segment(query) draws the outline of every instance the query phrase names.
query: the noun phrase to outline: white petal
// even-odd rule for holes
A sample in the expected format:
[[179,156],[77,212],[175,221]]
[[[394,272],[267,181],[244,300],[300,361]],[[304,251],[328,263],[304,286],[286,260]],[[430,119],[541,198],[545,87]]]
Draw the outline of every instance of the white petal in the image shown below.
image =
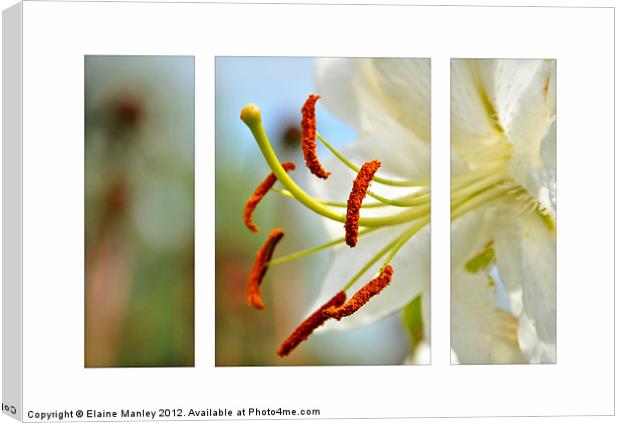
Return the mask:
[[413,133],[418,141],[426,143],[430,142],[430,61],[426,59],[382,59],[316,59],[316,82],[318,94],[322,96],[325,105],[332,113],[362,132],[373,132],[388,121],[397,123]]
[[[545,209],[550,210],[553,214],[555,219],[556,198],[556,124],[554,119],[547,129],[540,144],[540,155],[542,160],[542,164],[532,175],[531,179],[526,187],[530,193],[534,193],[538,192],[538,199]],[[548,199],[546,202],[543,198],[543,196]]]
[[451,225],[452,272],[451,291],[451,344],[458,357],[457,363],[470,364],[523,362],[523,358],[520,353],[516,341],[516,327],[506,328],[505,319],[497,312],[495,286],[491,282],[486,272],[471,273],[465,270],[465,263],[482,251],[487,243],[493,239],[493,225],[495,221],[491,210],[478,209],[458,218]]
[[538,142],[538,150],[535,157],[530,154],[522,154],[522,152],[516,150],[509,164],[509,172],[528,192],[531,196],[539,201],[543,207],[555,218],[556,200],[556,122],[552,119],[547,127],[541,138]]
[[[430,326],[429,288],[430,290],[430,230],[428,226],[423,229],[405,245],[391,262],[394,272],[392,282],[379,294],[352,315],[339,321],[330,321],[324,326],[328,329],[350,329],[371,323],[400,309],[421,293],[423,294],[423,307],[425,326]],[[318,298],[311,310],[315,309],[339,292],[351,277],[355,274],[381,249],[405,230],[410,225],[400,225],[395,227],[384,228],[360,238],[357,246],[353,248],[343,245],[335,250],[330,267]],[[348,299],[362,286],[374,278],[382,262],[381,260],[364,274],[347,293]]]
[[555,73],[554,61],[524,61],[515,60],[506,62],[506,68],[514,68],[517,62],[519,71],[510,72],[510,76],[514,74],[512,89],[498,90],[497,96],[501,112],[500,117],[508,135],[509,141],[513,146],[513,154],[508,167],[510,174],[536,198],[541,197],[541,190],[548,192],[548,196],[553,204],[555,200],[555,142],[556,136],[555,113],[555,91],[554,87]]
[[533,321],[523,314],[520,320],[520,324],[518,332],[519,342],[520,347],[529,362],[534,364],[547,363],[555,363],[556,357],[556,347],[555,342],[547,342],[541,341],[538,335]]
[[524,127],[536,125],[535,121],[541,119],[546,120],[547,116],[553,115],[547,110],[546,98],[548,98],[551,78],[554,73],[553,61],[520,59],[502,59],[492,61],[495,65],[485,81],[485,85],[490,98],[496,110],[500,125],[509,135],[513,135],[516,131],[523,132]]
[[459,59],[452,59],[451,64],[451,139],[452,147],[462,160],[469,163],[475,163],[478,159],[480,151],[484,151],[485,147],[493,145],[500,141],[504,136],[494,120],[494,111],[486,86],[483,82],[487,79],[486,75],[491,73],[492,64],[488,62],[482,62],[477,60]]
[[373,85],[376,96],[383,99],[394,120],[415,133],[419,139],[428,143],[430,139],[430,59],[374,59],[372,63],[376,72],[376,78],[378,83]]
[[[540,133],[544,128],[549,118],[555,114],[555,104],[554,91],[549,91],[555,71],[554,61],[546,60],[499,60],[495,78],[494,100],[501,125],[511,138],[511,142],[528,142],[527,138]],[[513,141],[513,137],[518,137],[520,141]]]
[[[496,227],[495,245],[497,264],[501,277],[509,292],[517,294],[521,293],[522,308],[520,316],[521,326],[519,333],[522,348],[528,359],[536,360],[537,351],[546,350],[547,354],[537,358],[546,362],[555,362],[556,325],[556,247],[555,234],[549,230],[537,213],[523,215],[503,216],[503,220]],[[540,346],[531,345],[541,343]],[[531,328],[524,327],[529,324]]]
[[479,61],[466,59],[452,59],[451,64],[451,117],[452,121],[451,128],[457,138],[470,136],[481,137],[495,135],[496,130],[492,114],[488,104],[489,96],[484,85],[479,65]]
[[494,219],[492,210],[481,208],[472,211],[454,220],[451,225],[451,262],[455,265],[464,263],[482,251],[487,243],[493,239],[493,229]]
[[554,59],[552,62],[549,78],[546,82],[546,86],[545,88],[547,93],[546,97],[547,101],[547,111],[549,116],[555,116],[556,114],[556,63]]
[[355,163],[359,165],[370,160],[380,160],[382,165],[377,174],[388,178],[422,181],[428,181],[430,177],[430,145],[417,142],[411,142],[411,133],[392,123],[383,125],[380,132],[366,134],[346,149],[346,157],[353,161],[350,157],[356,157]]
[[315,72],[315,77],[317,89],[317,94],[321,96],[321,103],[333,114],[337,117],[355,128],[359,127],[360,119],[359,104],[356,92],[356,85],[353,81],[353,75],[357,72],[358,60],[348,59],[328,58],[316,59]]
[[517,363],[524,361],[518,347],[516,334],[517,328],[516,318],[502,318],[502,312],[497,311],[495,287],[489,280],[488,275],[484,272],[471,273],[464,270],[463,263],[458,263],[453,268],[451,288],[451,346],[456,353],[461,364],[494,364]]

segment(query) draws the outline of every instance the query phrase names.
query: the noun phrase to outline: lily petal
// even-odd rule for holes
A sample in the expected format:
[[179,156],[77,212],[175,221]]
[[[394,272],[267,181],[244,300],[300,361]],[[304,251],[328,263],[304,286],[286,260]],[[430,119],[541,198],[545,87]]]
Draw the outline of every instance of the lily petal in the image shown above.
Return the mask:
[[515,311],[520,313],[519,342],[522,350],[530,362],[555,363],[556,325],[556,242],[554,232],[548,228],[537,213],[513,215],[506,213],[496,227],[495,236],[495,245],[497,265],[503,281],[508,290],[512,294],[520,295],[523,309]]
[[524,362],[517,340],[517,319],[504,312],[497,310],[496,303],[495,285],[490,281],[487,272],[470,273],[463,269],[463,264],[459,263],[453,269],[451,289],[451,344],[458,357],[459,363],[464,364],[497,364],[520,363]]
[[375,128],[389,121],[395,122],[414,134],[417,141],[429,144],[430,138],[430,61],[426,59],[318,59],[316,63],[316,78],[318,92],[322,97],[327,108],[334,114],[361,132],[373,132]]
[[[534,191],[538,191],[538,196],[539,200],[544,207],[548,209],[556,210],[556,125],[555,119],[548,128],[541,142],[540,152],[542,160],[542,165],[536,175],[535,182],[529,186],[530,192]],[[541,197],[546,190],[549,194],[549,203],[547,204]]]
[[[382,59],[373,61],[375,76],[378,83],[373,85],[377,97],[383,98],[393,119],[417,135],[420,140],[430,143],[430,61],[426,59]],[[373,72],[369,68],[369,73]]]
[[488,242],[493,240],[493,225],[496,221],[492,209],[478,209],[470,212],[454,220],[451,225],[451,261],[454,265],[463,264],[483,250]]
[[542,341],[538,335],[533,321],[523,314],[520,320],[518,332],[519,344],[525,356],[528,357],[530,363],[555,363],[556,351],[556,346],[555,342],[548,342]]
[[512,62],[527,62],[519,66],[520,72],[510,72],[526,76],[521,78],[514,76],[512,85],[503,84],[513,88],[507,88],[502,91],[498,88],[497,100],[499,104],[500,116],[508,134],[508,138],[513,147],[513,154],[508,166],[509,173],[536,199],[546,195],[543,191],[552,191],[547,197],[555,197],[555,186],[551,186],[551,182],[555,180],[555,139],[556,135],[555,114],[555,68],[554,61],[544,60],[535,61],[509,61],[501,64],[505,67],[514,66]]
[[515,150],[515,153],[508,166],[509,172],[528,192],[533,198],[537,199],[545,210],[546,210],[555,218],[556,199],[556,122],[554,120],[549,122],[537,145],[536,159],[526,157],[530,152],[526,154],[520,151]]
[[484,269],[476,273],[471,273],[465,269],[465,262],[481,252],[493,237],[493,226],[496,221],[492,210],[480,209],[469,213],[456,219],[451,226],[452,271],[451,294],[451,345],[458,358],[455,364],[512,363],[524,361],[517,344],[517,320],[497,311],[495,286],[492,280]]
[[488,147],[502,141],[506,137],[496,119],[497,114],[487,89],[484,76],[491,72],[489,63],[477,60],[455,59],[451,61],[451,141],[452,147],[462,160],[474,166],[478,164],[479,153]]
[[555,76],[554,61],[534,59],[513,59],[485,60],[478,61],[486,70],[483,81],[490,100],[497,114],[500,125],[507,134],[513,135],[517,132],[521,132],[529,126],[531,131],[537,121],[544,121],[550,116],[555,114],[555,110],[547,109],[551,106],[555,107],[554,90],[551,78]]

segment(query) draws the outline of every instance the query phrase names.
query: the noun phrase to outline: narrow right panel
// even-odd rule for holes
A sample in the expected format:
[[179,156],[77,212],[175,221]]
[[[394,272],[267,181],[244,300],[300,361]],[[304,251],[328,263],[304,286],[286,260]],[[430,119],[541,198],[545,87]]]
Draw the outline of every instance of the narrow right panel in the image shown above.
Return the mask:
[[451,64],[451,229],[451,343],[453,364],[491,364],[556,363],[556,61],[548,59],[452,59]]

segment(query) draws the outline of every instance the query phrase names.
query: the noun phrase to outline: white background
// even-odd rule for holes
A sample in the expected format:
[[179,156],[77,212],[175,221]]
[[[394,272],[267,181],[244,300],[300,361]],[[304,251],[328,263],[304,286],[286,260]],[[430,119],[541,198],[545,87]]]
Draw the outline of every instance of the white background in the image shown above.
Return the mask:
[[[366,417],[605,414],[614,413],[613,369],[613,10],[604,9],[546,8],[489,8],[272,5],[65,3],[27,2],[24,9],[24,410],[89,409],[204,407],[321,408],[322,417]],[[257,368],[214,368],[213,192],[214,179],[214,55],[383,56],[432,57],[433,216],[432,237],[432,366]],[[196,367],[183,369],[83,369],[83,56],[87,54],[153,54],[194,55],[196,59]],[[453,57],[557,58],[558,140],[558,365],[519,366],[450,366],[449,348],[449,210],[449,59]]]

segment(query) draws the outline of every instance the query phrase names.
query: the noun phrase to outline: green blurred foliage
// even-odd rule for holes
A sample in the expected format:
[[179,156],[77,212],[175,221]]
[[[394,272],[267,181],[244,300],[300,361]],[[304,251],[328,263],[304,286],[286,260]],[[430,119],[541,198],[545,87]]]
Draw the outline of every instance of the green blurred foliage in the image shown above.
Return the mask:
[[85,56],[85,365],[89,367],[194,366],[194,66],[193,57],[155,56]]

